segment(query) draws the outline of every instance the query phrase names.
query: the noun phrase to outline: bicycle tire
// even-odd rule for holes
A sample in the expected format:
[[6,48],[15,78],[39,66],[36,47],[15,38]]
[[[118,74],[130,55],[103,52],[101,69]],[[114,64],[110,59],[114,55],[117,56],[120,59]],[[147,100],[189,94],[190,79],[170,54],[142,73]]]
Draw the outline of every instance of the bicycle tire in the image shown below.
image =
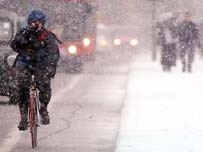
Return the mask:
[[35,105],[34,103],[35,107],[34,111],[35,117],[35,145],[37,148],[37,139],[38,135],[37,137],[37,131],[39,130],[37,130],[39,126],[38,122],[39,122],[38,118],[39,120],[39,102],[38,97],[36,92],[35,101]]
[[31,140],[32,144],[32,148],[35,148],[37,145],[37,112],[36,103],[36,99],[33,94],[32,96],[31,94],[30,99],[30,106],[29,110],[30,108],[29,112],[30,126]]

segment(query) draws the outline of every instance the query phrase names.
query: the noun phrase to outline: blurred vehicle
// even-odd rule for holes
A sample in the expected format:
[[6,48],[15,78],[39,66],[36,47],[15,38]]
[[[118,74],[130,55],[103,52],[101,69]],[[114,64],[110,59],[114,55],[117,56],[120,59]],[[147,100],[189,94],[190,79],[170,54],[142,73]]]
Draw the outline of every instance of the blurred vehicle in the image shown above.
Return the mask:
[[13,58],[14,61],[16,54],[10,47],[10,42],[17,31],[20,25],[20,24],[24,19],[23,17],[19,16],[15,13],[10,11],[4,10],[6,9],[1,9],[0,12],[0,95],[3,96],[7,96],[10,98],[9,103],[16,103],[16,97],[17,89],[16,84],[15,73],[14,69],[10,68],[13,66],[8,64],[8,60],[10,63],[10,59]]
[[112,41],[111,38],[111,32],[107,25],[103,24],[102,25],[101,23],[97,25],[97,33],[96,46],[96,50],[99,52],[111,51],[113,47]]
[[59,64],[59,68],[60,68],[64,71],[80,71],[84,63],[89,60],[94,60],[95,51],[96,45],[96,14],[94,6],[89,2],[83,1],[81,2],[67,1],[64,3],[58,2],[56,1],[55,3],[57,8],[64,10],[63,12],[56,13],[56,19],[54,20],[54,24],[55,24],[52,28],[52,30],[63,43],[60,47],[60,52],[61,56]]
[[138,43],[138,36],[137,36],[135,27],[127,26],[114,26],[110,27],[111,29],[111,31],[112,43],[114,47],[114,49],[121,49],[136,50]]

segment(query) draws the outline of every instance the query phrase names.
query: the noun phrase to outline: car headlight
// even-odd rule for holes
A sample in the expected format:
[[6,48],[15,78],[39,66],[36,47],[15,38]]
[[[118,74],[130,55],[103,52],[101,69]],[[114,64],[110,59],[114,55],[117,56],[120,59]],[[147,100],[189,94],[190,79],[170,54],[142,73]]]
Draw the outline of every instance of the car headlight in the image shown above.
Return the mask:
[[108,42],[104,39],[100,41],[100,44],[102,47],[106,47],[108,44]]
[[77,47],[75,45],[71,45],[70,47],[69,45],[68,52],[71,54],[75,54],[77,51]]
[[91,42],[89,38],[84,38],[83,41],[83,45],[85,46],[89,46]]
[[138,42],[137,39],[133,39],[130,41],[130,45],[133,46],[137,46]]
[[5,22],[4,21],[3,26],[5,29],[9,29],[10,27],[10,23],[9,22]]
[[113,44],[117,46],[121,45],[121,39],[115,38],[117,39],[114,39],[113,43],[115,43]]

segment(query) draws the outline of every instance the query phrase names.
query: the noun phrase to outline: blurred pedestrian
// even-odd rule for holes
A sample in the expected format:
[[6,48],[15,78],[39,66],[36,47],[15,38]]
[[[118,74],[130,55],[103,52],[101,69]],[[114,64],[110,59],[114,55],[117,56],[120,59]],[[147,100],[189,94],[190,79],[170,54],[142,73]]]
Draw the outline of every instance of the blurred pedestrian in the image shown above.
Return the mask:
[[185,71],[192,72],[192,64],[194,60],[194,56],[195,50],[194,48],[198,45],[199,37],[199,32],[197,26],[192,20],[192,16],[190,12],[186,12],[184,17],[185,17],[181,24],[179,26],[179,35],[180,51],[180,55],[182,63],[182,71],[185,72]]
[[176,18],[174,18],[173,13],[169,12],[161,15],[162,20],[159,24],[159,28],[158,37],[159,44],[161,47],[161,64],[163,68],[164,71],[171,71],[171,67],[176,65],[177,51],[176,47],[177,39],[177,33]]

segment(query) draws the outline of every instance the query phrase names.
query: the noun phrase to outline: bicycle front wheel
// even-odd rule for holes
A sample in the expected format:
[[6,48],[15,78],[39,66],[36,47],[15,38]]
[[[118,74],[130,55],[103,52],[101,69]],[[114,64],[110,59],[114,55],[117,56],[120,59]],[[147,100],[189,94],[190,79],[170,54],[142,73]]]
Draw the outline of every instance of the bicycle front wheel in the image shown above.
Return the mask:
[[37,135],[38,119],[38,115],[37,110],[38,110],[36,106],[37,102],[36,104],[36,98],[32,95],[31,94],[30,101],[29,115],[30,123],[30,130],[31,136],[32,148],[35,148],[37,145]]

